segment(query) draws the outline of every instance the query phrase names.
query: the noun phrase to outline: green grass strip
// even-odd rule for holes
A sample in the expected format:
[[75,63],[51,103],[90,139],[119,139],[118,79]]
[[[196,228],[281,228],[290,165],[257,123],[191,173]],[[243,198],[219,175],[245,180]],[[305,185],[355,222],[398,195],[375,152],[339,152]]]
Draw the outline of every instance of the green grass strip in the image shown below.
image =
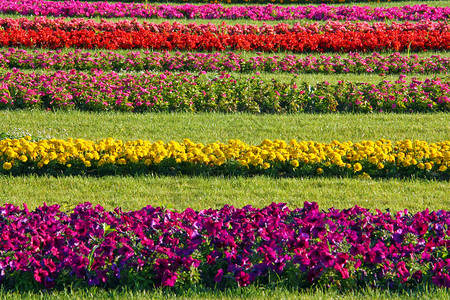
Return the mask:
[[48,138],[66,139],[70,137],[95,140],[107,137],[124,140],[143,139],[153,141],[161,140],[167,142],[172,140],[181,141],[185,138],[198,142],[207,143],[237,139],[256,145],[265,139],[282,139],[288,141],[292,139],[323,142],[355,140],[377,140],[383,138],[393,140],[407,139],[434,142],[450,139],[450,113],[422,114],[322,114],[268,115],[201,113],[155,113],[135,114],[115,112],[101,113],[91,113],[76,111],[68,111],[48,112],[40,110],[0,111],[0,131],[21,137],[27,135]]
[[126,210],[138,210],[147,205],[160,206],[180,210],[190,207],[197,211],[207,208],[219,208],[227,204],[239,207],[247,205],[262,207],[275,202],[285,202],[290,208],[301,207],[304,201],[317,202],[320,207],[332,207],[343,209],[356,205],[372,209],[399,211],[407,209],[413,212],[421,211],[427,208],[431,210],[447,209],[450,205],[448,194],[450,190],[448,182],[420,180],[364,180],[329,178],[296,179],[292,178],[274,179],[261,176],[252,178],[190,177],[157,177],[147,176],[127,177],[111,176],[99,178],[75,176],[71,177],[32,176],[0,176],[0,204],[9,203],[20,206],[25,202],[31,209],[44,204],[57,204],[69,209],[80,203],[89,202],[100,205],[111,211],[118,206]]

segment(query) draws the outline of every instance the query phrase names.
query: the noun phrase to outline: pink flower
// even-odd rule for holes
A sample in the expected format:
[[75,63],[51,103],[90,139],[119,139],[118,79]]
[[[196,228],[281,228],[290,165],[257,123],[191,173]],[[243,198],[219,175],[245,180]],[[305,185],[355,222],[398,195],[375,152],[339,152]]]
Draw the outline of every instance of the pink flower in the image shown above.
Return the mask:
[[224,273],[223,269],[219,269],[217,273],[214,278],[215,283],[216,282],[220,282],[222,280],[223,274]]

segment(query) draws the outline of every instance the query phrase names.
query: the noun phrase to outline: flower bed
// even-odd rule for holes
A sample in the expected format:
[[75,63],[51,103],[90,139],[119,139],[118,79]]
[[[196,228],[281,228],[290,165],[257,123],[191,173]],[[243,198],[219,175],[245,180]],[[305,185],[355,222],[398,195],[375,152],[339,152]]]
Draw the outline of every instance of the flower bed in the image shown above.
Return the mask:
[[327,211],[320,210],[316,203],[305,202],[303,208],[291,210],[284,204],[275,204],[259,209],[248,206],[241,209],[227,205],[218,210],[210,209],[197,212],[189,208],[182,212],[173,211],[148,206],[138,211],[125,212],[118,208],[110,212],[99,206],[94,207],[89,203],[80,204],[72,211],[61,211],[58,205],[40,207],[32,211],[7,204],[0,208],[0,225],[2,238],[0,242],[0,281],[5,288],[19,284],[44,288],[91,285],[106,287],[129,285],[150,288],[157,286],[173,286],[187,289],[194,286],[225,288],[255,284],[263,286],[281,282],[295,288],[318,284],[346,288],[371,287],[394,290],[400,290],[420,284],[450,287],[450,262],[448,258],[450,213],[443,210],[435,212],[423,211],[412,215],[407,210],[394,214],[378,211],[374,213],[357,206],[342,211],[332,208]]
[[322,143],[291,140],[289,144],[281,140],[265,140],[258,146],[250,145],[238,140],[230,140],[227,144],[218,142],[205,145],[194,143],[187,139],[180,143],[173,141],[165,144],[161,141],[153,143],[141,140],[126,142],[109,138],[97,142],[80,139],[30,141],[24,137],[20,139],[4,139],[0,141],[0,164],[2,168],[0,173],[17,175],[34,173],[41,174],[67,175],[78,174],[96,175],[119,174],[144,174],[153,173],[167,175],[188,174],[211,175],[253,175],[264,174],[277,177],[324,176],[357,176],[366,178],[377,177],[395,178],[408,177],[434,178],[446,180],[450,179],[450,140],[434,143],[407,140],[394,142],[382,139],[378,141],[363,141],[359,143],[345,142]]
[[85,52],[79,49],[70,52],[52,51],[42,51],[36,50],[32,51],[10,48],[6,50],[0,50],[0,67],[8,69],[16,68],[21,69],[72,70],[85,70],[100,69],[104,71],[142,71],[146,70],[157,71],[214,71],[239,72],[248,73],[256,71],[323,74],[356,73],[398,74],[417,73],[425,74],[432,73],[448,73],[450,69],[450,57],[435,55],[428,57],[421,57],[416,54],[412,55],[403,55],[399,53],[395,53],[388,55],[383,55],[376,53],[364,57],[358,53],[350,53],[348,58],[344,58],[339,55],[330,56],[322,55],[318,56],[298,57],[294,55],[270,56],[258,55],[244,59],[241,54],[232,52],[224,53],[219,52],[213,53],[170,53],[166,51],[162,52],[139,51],[120,54],[112,51],[102,52]]
[[[97,22],[87,19],[0,19],[0,44],[4,47],[107,49],[147,49],[209,51],[230,50],[288,52],[408,51],[408,57],[395,54],[385,58],[378,55],[364,58],[352,53],[348,59],[326,57],[298,59],[293,56],[242,59],[235,54],[205,54],[131,53],[126,56],[105,52],[89,55],[78,50],[67,54],[5,50],[0,57],[4,67],[92,70],[88,73],[69,71],[23,73],[18,70],[0,72],[0,109],[76,109],[88,111],[187,111],[277,113],[296,112],[448,112],[450,108],[450,80],[436,78],[406,82],[403,75],[395,82],[383,81],[375,85],[351,82],[309,84],[268,82],[258,77],[238,77],[225,73],[207,75],[204,71],[268,71],[330,73],[394,73],[447,71],[448,59],[443,57],[421,58],[409,55],[411,51],[450,50],[449,7],[435,8],[423,5],[388,8],[315,6],[301,7],[256,6],[226,7],[219,5],[159,5],[74,1],[0,0],[0,12],[27,15],[192,19],[313,20],[347,20],[346,24],[330,21],[325,24],[231,25],[159,24],[137,21]],[[450,287],[450,211],[408,213],[372,212],[362,208],[319,210],[318,204],[306,202],[303,208],[291,210],[284,204],[275,204],[259,209],[248,206],[240,209],[227,205],[220,209],[174,211],[148,206],[138,211],[125,212],[118,208],[111,212],[86,202],[70,210],[45,205],[32,211],[9,204],[0,207],[0,288],[5,290],[38,289],[76,289],[88,286],[137,288],[143,291],[157,287],[172,287],[196,292],[211,288],[224,289],[254,285],[269,289],[277,285],[295,288],[330,287],[354,290],[375,288],[399,291],[417,287]],[[250,145],[238,140],[202,145],[186,139],[182,142],[101,140],[8,138],[0,133],[0,176],[11,177],[32,174],[58,176],[89,176],[155,174],[164,175],[308,177],[401,178],[450,180],[450,141],[394,141],[330,142],[265,140],[259,145]],[[201,71],[200,75],[163,73],[153,75],[148,69]],[[133,74],[106,73],[106,70],[147,71]],[[416,21],[420,23],[388,24],[388,20]],[[381,21],[386,23],[350,23],[356,20]]]
[[24,0],[0,0],[0,12],[4,13],[39,16],[74,17],[102,17],[106,18],[119,17],[163,18],[170,19],[241,19],[264,20],[338,20],[361,21],[380,21],[391,20],[410,21],[431,20],[435,21],[449,19],[450,7],[434,7],[426,5],[418,5],[397,7],[341,6],[336,7],[327,5],[313,6],[275,6],[270,4],[265,6],[242,6],[224,7],[219,4],[196,5],[192,4],[176,5],[152,5],[140,3],[102,2],[66,1]]
[[376,85],[364,83],[342,82],[331,84],[324,82],[311,86],[305,83],[280,83],[270,80],[265,81],[258,77],[236,77],[226,73],[210,76],[206,74],[194,75],[187,73],[172,74],[168,72],[161,74],[146,72],[139,75],[126,74],[120,75],[114,72],[106,73],[96,69],[91,73],[58,71],[48,74],[25,73],[16,70],[0,76],[0,109],[22,109],[26,108],[61,109],[76,109],[90,111],[98,111],[115,110],[141,112],[150,111],[184,111],[235,112],[239,111],[259,113],[312,112],[433,112],[450,110],[450,83],[448,78],[442,80],[438,78],[426,79],[424,82],[414,79],[407,83],[402,74],[396,82],[383,81]]
[[265,24],[261,25],[243,24],[230,25],[224,22],[220,25],[216,25],[211,23],[203,24],[194,23],[182,24],[178,22],[169,22],[155,23],[144,21],[138,21],[137,19],[129,20],[108,21],[103,19],[98,22],[92,19],[82,18],[65,20],[65,18],[52,19],[44,17],[35,17],[34,19],[22,18],[13,19],[11,18],[0,18],[0,28],[11,29],[40,30],[44,28],[49,28],[53,30],[59,29],[66,31],[88,30],[113,32],[119,30],[128,32],[139,31],[150,31],[156,33],[171,33],[175,32],[179,33],[200,34],[210,33],[235,35],[236,34],[252,34],[261,35],[274,34],[297,33],[307,32],[313,34],[333,33],[350,31],[353,32],[364,32],[387,31],[395,30],[400,31],[414,31],[418,30],[447,32],[450,31],[450,23],[441,21],[435,22],[428,20],[421,20],[418,22],[393,23],[377,22],[373,23],[363,22],[354,22],[328,21],[325,23],[295,23],[293,26],[285,23],[279,23],[275,25]]
[[299,53],[308,52],[348,52],[399,51],[450,50],[450,32],[417,30],[413,31],[403,31],[397,30],[366,32],[331,32],[323,34],[314,34],[306,32],[296,33],[259,35],[251,34],[214,34],[207,32],[201,35],[185,33],[156,33],[146,30],[128,32],[120,30],[109,32],[104,31],[98,32],[91,30],[66,31],[57,29],[44,28],[40,30],[7,29],[0,32],[0,45],[4,47],[38,47],[54,49],[71,47],[85,49],[99,48],[112,50],[117,49],[188,50],[204,51],[227,50],[261,51],[268,52],[290,51]]

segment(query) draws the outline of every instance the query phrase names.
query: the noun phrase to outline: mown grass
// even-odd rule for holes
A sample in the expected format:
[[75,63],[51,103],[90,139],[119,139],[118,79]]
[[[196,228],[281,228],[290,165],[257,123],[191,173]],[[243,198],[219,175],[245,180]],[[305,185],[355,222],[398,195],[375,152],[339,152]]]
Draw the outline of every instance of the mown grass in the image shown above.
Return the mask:
[[234,139],[239,139],[250,144],[258,144],[267,138],[272,139],[281,139],[314,140],[320,142],[330,142],[334,140],[345,141],[377,140],[383,138],[394,140],[413,139],[435,142],[450,139],[450,114],[445,113],[427,114],[301,114],[267,115],[203,113],[148,113],[140,114],[113,112],[103,113],[89,113],[77,111],[64,111],[50,112],[39,110],[21,110],[15,111],[5,110],[0,112],[0,132],[4,132],[18,135],[30,135],[44,137],[98,139],[110,137],[123,140],[146,139],[151,141],[162,140],[167,143],[172,140],[181,141],[185,138],[204,143]]
[[270,288],[261,288],[249,286],[250,287],[221,291],[195,291],[191,290],[180,294],[165,290],[147,291],[129,291],[131,290],[120,291],[114,290],[108,291],[92,288],[88,290],[79,290],[75,291],[71,290],[52,292],[31,293],[9,292],[0,291],[0,298],[11,299],[85,299],[166,299],[285,299],[314,300],[345,299],[351,300],[370,299],[422,299],[426,300],[431,299],[449,299],[448,291],[444,289],[429,288],[425,287],[414,290],[394,292],[371,289],[367,289],[362,291],[348,291],[344,292],[335,290],[318,289],[307,291],[293,291],[278,286]]
[[267,206],[273,202],[286,203],[291,208],[302,207],[305,201],[317,202],[321,208],[326,210],[331,207],[342,209],[358,206],[370,209],[390,210],[394,212],[406,209],[412,212],[422,211],[428,208],[432,210],[448,209],[450,205],[450,188],[448,182],[417,180],[375,180],[327,178],[315,178],[277,179],[262,177],[245,178],[197,177],[158,177],[148,176],[126,177],[111,176],[98,178],[76,177],[0,176],[0,204],[9,203],[20,206],[25,202],[30,209],[40,206],[44,203],[61,205],[65,209],[72,208],[80,203],[87,202],[100,205],[109,210],[119,207],[126,211],[137,210],[149,205],[154,207],[161,206],[181,211],[189,207],[198,210],[209,208],[219,209],[227,204],[239,207],[250,205],[257,207]]

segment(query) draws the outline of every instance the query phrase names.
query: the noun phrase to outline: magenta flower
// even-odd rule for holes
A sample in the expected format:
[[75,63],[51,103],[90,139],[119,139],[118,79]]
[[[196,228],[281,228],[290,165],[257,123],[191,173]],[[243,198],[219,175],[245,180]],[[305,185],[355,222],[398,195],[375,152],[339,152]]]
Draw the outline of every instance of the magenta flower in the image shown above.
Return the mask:
[[216,282],[220,282],[222,279],[224,273],[223,269],[219,269],[217,272],[217,273],[214,278],[215,283]]

